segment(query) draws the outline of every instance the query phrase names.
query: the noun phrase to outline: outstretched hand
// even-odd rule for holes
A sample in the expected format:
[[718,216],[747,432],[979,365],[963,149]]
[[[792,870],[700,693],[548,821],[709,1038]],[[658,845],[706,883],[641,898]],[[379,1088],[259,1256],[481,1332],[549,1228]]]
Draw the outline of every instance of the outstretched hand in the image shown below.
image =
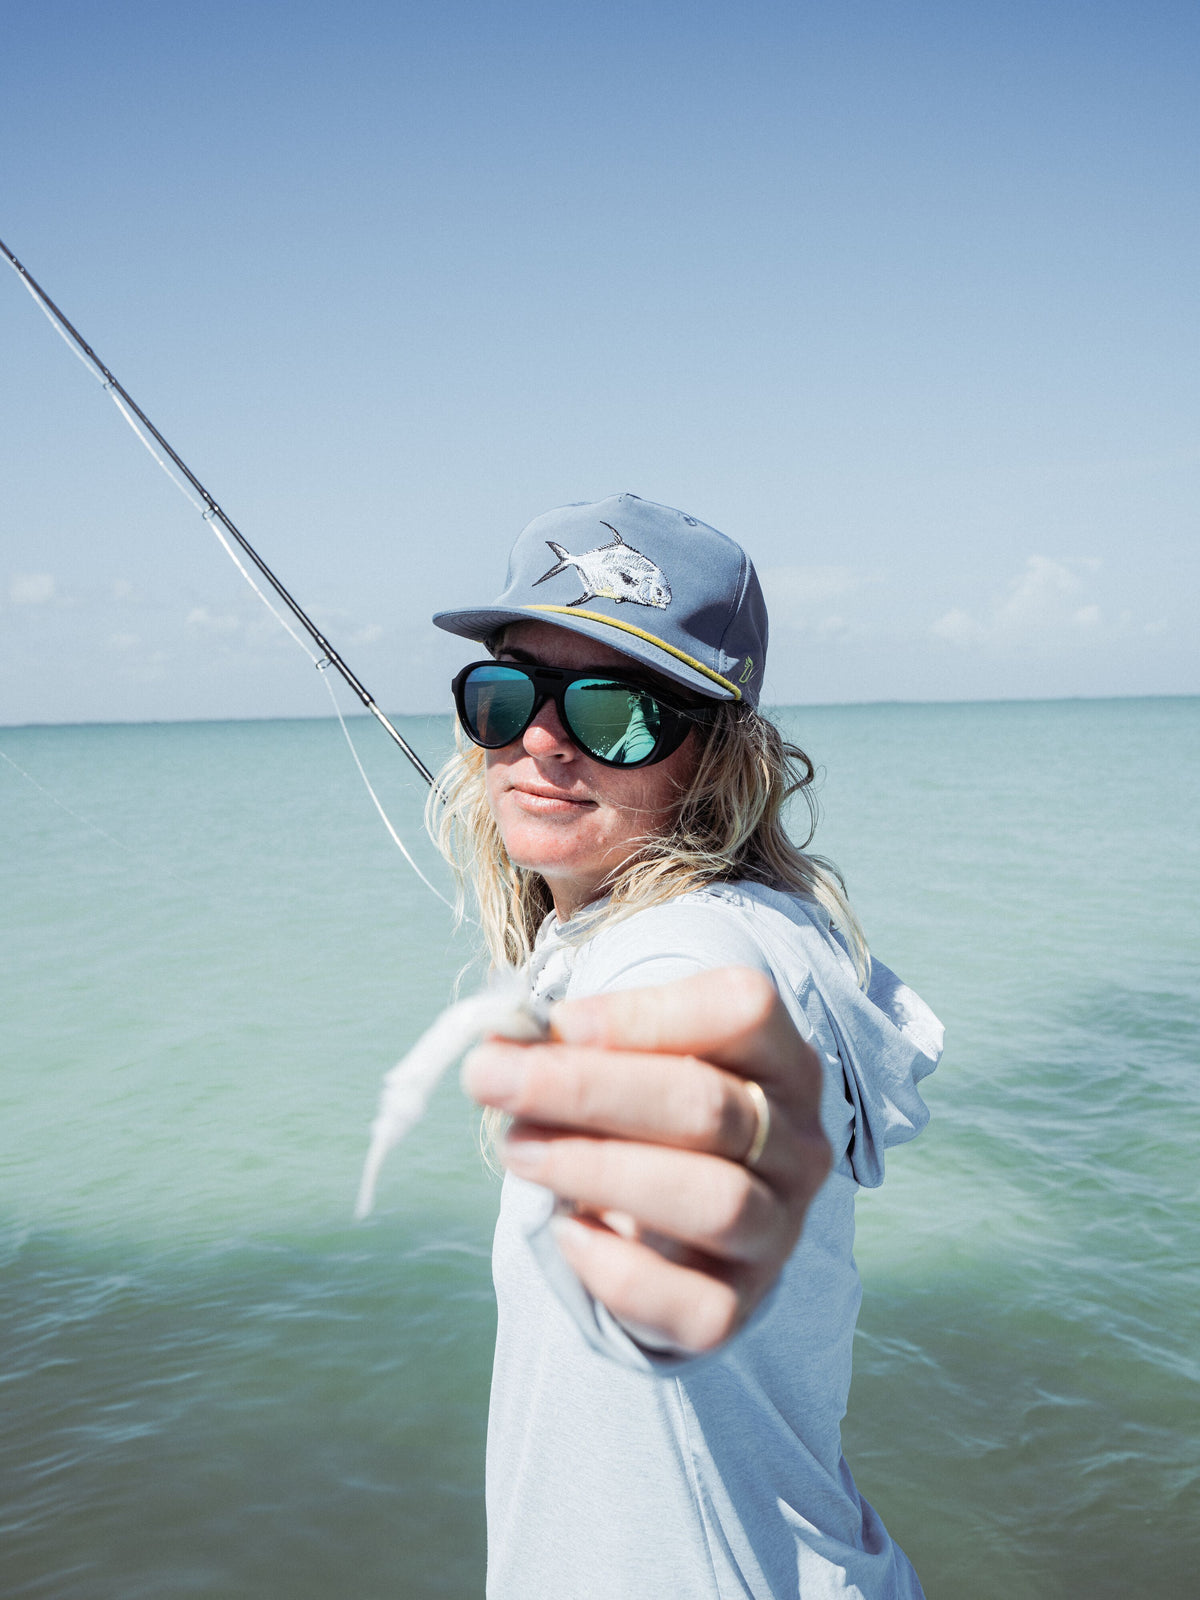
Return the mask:
[[[808,1206],[830,1170],[831,1153],[820,1124],[821,1069],[814,1051],[801,1039],[769,979],[752,969],[730,967],[660,985],[564,1002],[552,1009],[550,1041],[523,1045],[495,1039],[477,1047],[464,1063],[463,1085],[476,1100],[513,1116],[500,1158],[516,1175],[551,1189],[564,1204],[553,1224],[560,1250],[587,1289],[620,1320],[652,1341],[695,1352],[712,1349],[733,1335],[768,1292],[799,1238]],[[763,1102],[753,1084],[760,1085],[769,1114],[765,1144],[761,1140]]]

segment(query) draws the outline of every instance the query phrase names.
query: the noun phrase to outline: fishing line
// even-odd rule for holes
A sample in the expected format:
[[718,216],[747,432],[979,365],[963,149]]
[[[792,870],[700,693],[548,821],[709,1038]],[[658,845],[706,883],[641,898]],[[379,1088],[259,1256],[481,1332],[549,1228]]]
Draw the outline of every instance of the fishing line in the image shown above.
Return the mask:
[[329,679],[324,675],[332,662],[328,657],[319,658],[262,590],[227,538],[215,512],[196,499],[155,448],[117,393],[106,384],[106,388],[137,437],[168,478],[199,513],[248,585],[265,607],[322,674],[322,681],[329,695],[333,709],[361,779],[388,833],[408,864],[426,887],[453,913],[455,907],[425,875],[401,839],[368,777]]
[[[391,838],[421,881],[452,911],[455,907],[427,878],[402,841],[369,780],[326,672],[332,666],[429,785],[434,786],[433,774],[390,721],[354,673],[158,429],[8,247],[0,239],[0,250],[56,332],[105,390],[130,428],[170,481],[201,516],[254,594],[319,670],[355,764],[370,797]],[[281,601],[291,618],[278,608],[260,586],[243,555]],[[319,649],[315,652],[293,623],[297,623]]]
[[347,724],[325,671],[329,663],[317,662],[318,667],[323,673],[322,679],[329,694],[334,711],[356,767],[364,785],[384,825],[395,844],[416,875],[449,910],[457,915],[457,909],[425,875],[404,844],[392,823],[372,785],[355,746]]
[[[141,859],[138,851],[102,828],[63,802],[1,749],[0,758],[51,803],[86,829],[94,833],[136,860]],[[178,875],[165,868],[160,868],[179,883],[183,881]]]

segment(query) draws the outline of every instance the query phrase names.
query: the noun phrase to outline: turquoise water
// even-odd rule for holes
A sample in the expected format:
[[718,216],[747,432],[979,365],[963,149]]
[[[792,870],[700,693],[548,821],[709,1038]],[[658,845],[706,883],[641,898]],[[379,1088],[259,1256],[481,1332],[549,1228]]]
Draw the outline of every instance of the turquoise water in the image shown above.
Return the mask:
[[[497,1190],[476,1156],[470,1108],[447,1082],[431,1115],[385,1171],[377,1217],[361,1228],[348,1220],[380,1074],[442,1006],[472,947],[394,852],[354,774],[335,724],[294,722],[0,730],[0,746],[45,792],[0,760],[0,1482],[0,1592],[81,1600],[181,1595],[287,1600],[480,1595],[483,1586],[482,1460],[491,1332],[488,1247]],[[928,1087],[932,1128],[892,1157],[887,1185],[860,1202],[859,1259],[866,1288],[845,1446],[860,1483],[914,1559],[931,1600],[1194,1595],[1200,1556],[1200,848],[1194,821],[1200,782],[1200,701],[1182,700],[799,709],[784,716],[825,771],[819,846],[842,865],[875,950],[920,990],[948,1024],[948,1056]],[[364,730],[386,802],[432,875],[441,871],[419,833],[420,790]],[[445,721],[410,718],[404,733],[432,761],[449,742]]]

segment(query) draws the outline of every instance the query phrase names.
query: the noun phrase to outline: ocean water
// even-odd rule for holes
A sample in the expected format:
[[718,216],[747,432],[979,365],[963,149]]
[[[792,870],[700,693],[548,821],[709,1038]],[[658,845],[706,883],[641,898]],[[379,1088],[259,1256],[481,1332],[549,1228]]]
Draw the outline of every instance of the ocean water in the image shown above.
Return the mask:
[[[481,1595],[484,1554],[482,1467],[493,1313],[487,1260],[497,1187],[477,1156],[472,1112],[452,1082],[385,1172],[377,1216],[357,1227],[349,1216],[380,1075],[444,1005],[473,945],[398,857],[368,804],[333,722],[0,729],[0,791],[0,1593],[77,1600],[178,1596],[299,1600]],[[845,1448],[860,1484],[914,1560],[931,1600],[1191,1598],[1200,1568],[1200,772],[1200,701],[1178,700],[794,709],[781,715],[822,768],[824,819],[814,844],[842,866],[874,949],[920,991],[948,1025],[948,1055],[926,1089],[935,1119],[919,1141],[893,1152],[884,1188],[860,1200],[858,1256],[865,1287]],[[390,810],[432,877],[445,877],[419,829],[421,790],[368,728],[360,734]],[[404,732],[431,762],[449,745],[445,720],[409,718]]]

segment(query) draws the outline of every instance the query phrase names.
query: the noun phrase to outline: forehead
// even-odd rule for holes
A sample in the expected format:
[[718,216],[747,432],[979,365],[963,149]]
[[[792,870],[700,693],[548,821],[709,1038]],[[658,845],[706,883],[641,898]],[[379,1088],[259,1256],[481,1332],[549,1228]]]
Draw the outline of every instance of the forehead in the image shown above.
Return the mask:
[[531,620],[509,624],[504,629],[502,639],[496,647],[498,654],[513,650],[531,658],[536,664],[569,668],[600,667],[615,671],[636,672],[639,677],[651,677],[643,664],[615,649],[580,633],[549,623]]

